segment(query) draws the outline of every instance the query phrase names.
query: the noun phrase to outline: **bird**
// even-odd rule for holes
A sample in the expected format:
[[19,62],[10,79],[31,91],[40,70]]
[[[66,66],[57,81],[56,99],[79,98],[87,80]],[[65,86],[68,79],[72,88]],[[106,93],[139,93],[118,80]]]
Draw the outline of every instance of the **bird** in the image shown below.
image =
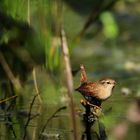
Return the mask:
[[104,78],[102,79],[101,79],[95,82],[90,82],[84,81],[86,82],[81,83],[81,85],[77,88],[75,90],[81,93],[86,100],[91,104],[97,106],[99,106],[100,108],[102,101],[108,100],[107,99],[112,95],[112,91],[116,84],[116,81],[114,79],[110,78]]

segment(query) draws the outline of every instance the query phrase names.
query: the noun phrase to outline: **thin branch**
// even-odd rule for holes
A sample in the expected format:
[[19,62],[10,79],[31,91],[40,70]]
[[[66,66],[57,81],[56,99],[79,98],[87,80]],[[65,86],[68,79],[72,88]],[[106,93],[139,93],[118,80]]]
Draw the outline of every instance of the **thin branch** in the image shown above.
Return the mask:
[[34,67],[32,72],[33,78],[33,80],[36,93],[40,102],[41,104],[42,102],[42,101],[39,90],[37,82],[36,73],[36,71]]
[[[38,130],[38,126],[40,123],[41,122],[37,120],[36,123],[36,128],[35,126],[32,134],[32,140],[36,140],[39,134]],[[41,114],[42,110],[42,105],[40,105],[38,109],[38,114]],[[33,119],[33,116],[30,118]],[[38,119],[39,119],[39,118],[38,117]]]
[[20,89],[22,87],[20,82],[14,75],[7,62],[6,61],[6,60],[3,54],[0,52],[0,62],[5,72],[12,83],[16,89]]
[[[36,70],[34,66],[32,73],[34,85],[35,89],[36,95],[38,95],[38,97],[40,104],[42,104],[42,100],[40,94],[37,82],[36,74]],[[33,132],[32,139],[33,140],[37,139],[36,138],[35,139],[37,131],[37,127],[35,127]],[[39,105],[38,109],[37,109],[40,115],[40,113],[42,108],[43,107]],[[36,123],[38,122],[37,120]],[[30,119],[31,119],[31,118],[30,117]]]
[[70,98],[73,91],[73,82],[72,75],[71,71],[73,71],[71,69],[69,55],[69,51],[67,42],[64,30],[61,30],[61,42],[63,55],[65,68],[66,72],[66,78],[67,82],[66,80],[67,83],[68,93],[69,96]]
[[31,116],[30,119],[31,120],[32,120],[40,115],[39,113],[36,114]]
[[61,33],[61,43],[63,55],[65,68],[66,74],[66,79],[67,87],[68,91],[67,94],[70,100],[69,101],[69,105],[71,112],[71,113],[70,116],[71,114],[73,128],[74,134],[74,140],[77,140],[78,138],[77,127],[76,120],[75,109],[72,95],[73,89],[73,82],[71,70],[69,55],[69,51],[67,42],[64,30],[62,28]]
[[9,114],[7,117],[8,122],[9,122],[11,123],[6,123],[6,125],[12,132],[15,139],[17,139],[16,132],[14,129],[11,116]]
[[39,137],[39,139],[41,139],[41,135],[45,130],[48,124],[56,115],[56,114],[60,112],[61,110],[66,109],[66,106],[64,106],[60,108],[55,111],[48,119],[41,130]]
[[13,96],[12,96],[8,98],[1,100],[0,101],[0,105],[2,103],[10,100],[17,97],[17,95]]
[[27,120],[24,127],[24,131],[23,140],[25,140],[27,132],[27,128],[29,124],[32,117],[31,116],[32,109],[36,98],[38,95],[35,95],[33,98],[33,99],[30,105],[28,116]]

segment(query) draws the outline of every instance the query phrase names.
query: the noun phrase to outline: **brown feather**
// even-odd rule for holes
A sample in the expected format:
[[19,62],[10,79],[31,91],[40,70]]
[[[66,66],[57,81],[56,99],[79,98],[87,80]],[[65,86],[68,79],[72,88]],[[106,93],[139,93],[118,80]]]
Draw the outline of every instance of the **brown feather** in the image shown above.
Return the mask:
[[88,82],[89,83],[84,83],[79,87],[76,89],[78,91],[85,95],[90,96],[96,96],[97,92],[98,94],[98,89],[96,87],[96,83]]

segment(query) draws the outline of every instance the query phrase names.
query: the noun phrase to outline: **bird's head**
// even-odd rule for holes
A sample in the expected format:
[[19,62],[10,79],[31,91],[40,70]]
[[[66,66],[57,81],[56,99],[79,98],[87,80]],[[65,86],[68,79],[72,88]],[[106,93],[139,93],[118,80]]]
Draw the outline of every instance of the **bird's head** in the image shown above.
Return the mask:
[[117,82],[113,79],[109,78],[105,78],[100,80],[99,79],[99,84],[105,87],[105,88],[112,89],[115,87],[116,83]]

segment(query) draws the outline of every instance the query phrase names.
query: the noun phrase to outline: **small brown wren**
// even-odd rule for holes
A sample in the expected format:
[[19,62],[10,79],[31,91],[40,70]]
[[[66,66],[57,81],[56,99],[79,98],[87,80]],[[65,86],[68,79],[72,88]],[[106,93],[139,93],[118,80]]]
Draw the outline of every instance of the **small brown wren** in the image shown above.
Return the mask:
[[86,73],[83,65],[81,65],[81,72],[82,70],[81,77],[81,83],[80,87],[79,87],[75,90],[78,91],[84,96],[84,98],[92,104],[94,105],[101,106],[101,102],[107,99],[111,96],[112,92],[113,89],[116,84],[116,81],[110,78],[105,78],[95,82],[87,82]]

